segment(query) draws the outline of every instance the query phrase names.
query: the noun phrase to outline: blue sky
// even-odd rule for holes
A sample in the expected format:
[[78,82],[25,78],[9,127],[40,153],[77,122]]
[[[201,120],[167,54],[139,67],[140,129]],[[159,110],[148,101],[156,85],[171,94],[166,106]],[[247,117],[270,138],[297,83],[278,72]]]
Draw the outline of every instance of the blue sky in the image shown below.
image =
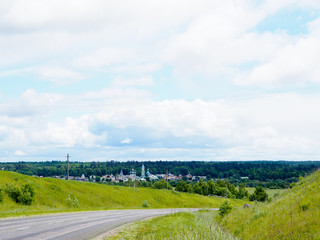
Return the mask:
[[255,1],[251,0],[151,1],[91,1],[77,0],[53,1],[33,0],[29,1],[13,0],[0,2],[0,161],[33,161],[64,160],[67,153],[71,154],[74,161],[139,160],[203,160],[207,161],[226,160],[320,160],[319,120],[320,88],[320,2],[315,0]]

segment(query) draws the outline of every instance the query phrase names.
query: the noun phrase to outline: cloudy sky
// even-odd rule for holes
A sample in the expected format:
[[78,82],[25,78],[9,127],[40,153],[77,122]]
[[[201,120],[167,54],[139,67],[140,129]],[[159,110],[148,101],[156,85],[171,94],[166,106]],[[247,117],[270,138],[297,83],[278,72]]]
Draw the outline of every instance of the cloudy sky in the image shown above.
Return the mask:
[[107,0],[0,0],[0,161],[32,161],[63,160],[68,152],[72,161],[139,160],[278,160],[320,160],[320,0],[312,0],[159,0]]

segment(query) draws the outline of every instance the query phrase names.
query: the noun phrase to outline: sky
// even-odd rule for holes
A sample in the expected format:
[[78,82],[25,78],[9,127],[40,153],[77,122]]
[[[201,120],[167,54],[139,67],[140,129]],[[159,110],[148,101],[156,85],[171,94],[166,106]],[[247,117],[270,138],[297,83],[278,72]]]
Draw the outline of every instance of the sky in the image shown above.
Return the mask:
[[180,160],[221,161],[246,160],[320,160],[320,0],[314,0],[152,0],[107,0],[1,0],[0,5],[0,162],[65,160],[65,156],[69,153],[72,161]]

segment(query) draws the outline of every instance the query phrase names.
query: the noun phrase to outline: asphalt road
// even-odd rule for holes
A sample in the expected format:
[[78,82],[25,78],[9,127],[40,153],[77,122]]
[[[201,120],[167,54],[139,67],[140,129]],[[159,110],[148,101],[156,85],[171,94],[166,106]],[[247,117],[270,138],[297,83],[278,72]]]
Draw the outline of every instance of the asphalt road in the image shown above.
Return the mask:
[[70,239],[74,240],[87,239],[91,239],[115,228],[125,224],[141,220],[147,218],[184,211],[193,211],[197,209],[142,209],[140,210],[121,210],[99,211],[85,212],[65,214],[58,214],[42,216],[10,219],[4,219],[0,220],[0,239],[9,240],[31,239],[33,240],[56,239],[63,240]]

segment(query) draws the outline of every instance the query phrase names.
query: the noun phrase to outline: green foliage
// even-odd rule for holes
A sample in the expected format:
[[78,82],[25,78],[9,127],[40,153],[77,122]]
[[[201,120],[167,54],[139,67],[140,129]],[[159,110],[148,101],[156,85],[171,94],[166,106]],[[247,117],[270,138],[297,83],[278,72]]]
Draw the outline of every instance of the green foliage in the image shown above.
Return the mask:
[[125,184],[125,186],[130,187],[141,187],[142,186],[142,182],[137,180],[132,181],[130,178]]
[[5,187],[5,191],[11,199],[15,201],[17,203],[21,203],[24,205],[31,205],[34,200],[35,194],[34,189],[30,184],[26,184],[21,187],[21,189],[20,189],[16,186],[12,184],[7,184]]
[[[212,180],[206,182],[201,179],[199,181],[192,186],[191,184],[188,184],[184,181],[179,181],[175,189],[176,191],[185,192],[192,192],[201,195],[205,195],[205,196],[209,195],[224,196],[224,197],[241,199],[249,197],[248,196],[248,192],[245,188],[245,184],[241,183],[239,187],[239,192],[236,188],[234,184],[230,184],[228,180],[224,181],[225,180],[217,180],[219,181],[215,182]],[[220,187],[223,186],[225,187]]]
[[188,192],[188,184],[184,181],[179,181],[179,182],[176,186],[175,190],[181,192]]
[[109,237],[105,240],[135,239],[152,240],[161,240],[168,239],[172,240],[176,239],[197,240],[215,240],[219,239],[228,240],[232,240],[236,239],[219,226],[214,220],[217,213],[213,211],[199,211],[197,212],[185,212],[164,216],[154,218],[150,220],[143,221],[130,225],[119,232],[114,236]]
[[267,200],[268,199],[268,195],[264,189],[262,188],[264,187],[259,186],[257,188],[256,186],[254,193],[249,196],[249,200],[252,201],[256,201],[263,202]]
[[304,202],[299,205],[301,206],[299,206],[302,211],[304,211],[308,210],[311,204],[309,203],[311,202]]
[[240,199],[247,198],[249,194],[248,193],[248,192],[245,187],[245,185],[246,184],[242,183],[239,185],[239,189],[237,193],[236,194],[237,198]]
[[225,201],[220,207],[219,209],[219,213],[221,217],[222,217],[231,212],[232,208],[231,203],[229,201]]
[[281,239],[319,239],[320,235],[320,230],[319,226],[320,218],[320,194],[319,190],[320,180],[320,173],[319,171],[307,177],[295,187],[285,191],[281,191],[278,197],[270,202],[257,202],[253,204],[251,208],[236,207],[232,212],[221,219],[217,218],[216,219],[221,221],[222,226],[231,232],[236,233],[239,238],[245,240],[249,240],[254,239],[258,240]]
[[163,179],[160,179],[162,180],[156,182],[153,184],[153,188],[158,189],[167,189],[167,187],[168,185],[168,189],[170,189],[171,191],[172,187],[172,186]]
[[[182,174],[185,182],[187,180],[185,176],[188,172],[194,175],[208,176],[208,180],[212,179],[224,179],[228,178],[231,184],[235,184],[237,186],[244,181],[248,187],[254,187],[260,185],[266,188],[288,188],[290,183],[298,181],[299,176],[305,176],[315,171],[320,165],[320,161],[287,162],[283,161],[271,162],[266,161],[246,162],[210,162],[192,161],[188,162],[176,161],[157,161],[153,162],[145,162],[145,166],[149,168],[151,173],[163,173],[163,169],[169,169],[174,175]],[[90,175],[101,176],[108,174],[116,175],[122,170],[127,175],[132,168],[137,169],[137,175],[141,175],[141,162],[135,161],[121,162],[111,161],[107,162],[70,162],[70,176]],[[59,161],[53,161],[49,162],[34,162],[4,163],[0,163],[0,167],[4,167],[5,170],[18,172],[29,175],[34,175],[47,177],[52,176],[62,176],[66,174],[66,163]],[[246,180],[240,179],[240,175],[250,177]]]
[[1,187],[0,190],[0,203],[3,202],[3,192],[2,194],[3,189]]
[[95,182],[99,183],[101,181],[101,177],[97,176],[95,178]]
[[[15,186],[21,191],[21,187],[28,183],[34,188],[34,200],[31,206],[26,208],[25,206],[9,199],[5,197],[2,204],[0,204],[0,217],[4,217],[56,212],[75,211],[80,211],[114,209],[129,209],[142,208],[142,203],[145,199],[150,207],[157,208],[202,208],[200,207],[216,208],[221,205],[224,199],[202,196],[195,194],[188,194],[184,193],[172,194],[172,191],[162,190],[147,188],[132,188],[121,186],[112,186],[104,184],[99,184],[87,182],[68,181],[50,178],[44,178],[32,177],[11,172],[2,171],[0,177],[0,186],[10,185]],[[71,207],[75,205],[67,202],[74,202],[76,198],[80,204],[79,207]],[[242,201],[232,200],[233,204],[238,205],[243,205]],[[67,201],[69,194],[71,201]]]
[[145,199],[142,203],[142,207],[145,208],[149,207],[148,203]]
[[292,188],[296,186],[298,184],[296,182],[292,182],[289,186],[289,188]]
[[79,208],[80,206],[80,204],[78,200],[75,196],[71,195],[68,195],[68,198],[66,200],[66,204],[68,207],[75,208]]
[[11,199],[18,203],[19,202],[19,198],[21,195],[21,191],[18,187],[13,185],[14,184],[6,184],[5,189],[4,187],[5,191]]
[[33,187],[29,184],[26,184],[21,187],[21,194],[18,200],[23,204],[26,205],[31,205],[35,198],[35,192]]

